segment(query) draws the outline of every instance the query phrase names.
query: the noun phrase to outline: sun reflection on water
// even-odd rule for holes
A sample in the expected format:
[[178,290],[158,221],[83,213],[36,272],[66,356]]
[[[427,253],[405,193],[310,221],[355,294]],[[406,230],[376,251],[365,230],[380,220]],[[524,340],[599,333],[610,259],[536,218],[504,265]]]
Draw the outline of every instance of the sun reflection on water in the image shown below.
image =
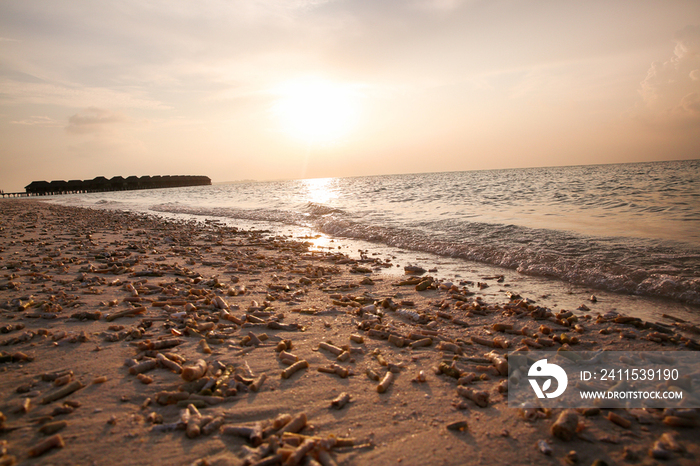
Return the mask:
[[310,179],[302,180],[303,187],[307,190],[306,198],[309,203],[321,205],[327,205],[330,201],[339,197],[336,178],[320,178],[316,179]]

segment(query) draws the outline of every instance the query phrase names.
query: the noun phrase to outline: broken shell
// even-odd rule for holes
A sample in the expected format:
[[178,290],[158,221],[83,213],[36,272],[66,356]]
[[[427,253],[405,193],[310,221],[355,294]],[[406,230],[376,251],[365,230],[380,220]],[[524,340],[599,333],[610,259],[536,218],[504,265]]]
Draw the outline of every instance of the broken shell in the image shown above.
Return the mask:
[[533,348],[538,349],[542,348],[542,345],[534,340],[530,338],[522,338],[521,343],[528,346]]
[[682,427],[686,428],[695,427],[698,425],[698,421],[687,417],[677,416],[665,416],[663,420],[664,424],[673,427]]
[[568,441],[572,439],[576,433],[576,430],[578,426],[578,415],[575,410],[566,410],[563,411],[555,422],[551,425],[551,434],[561,440]]
[[179,354],[170,352],[166,352],[168,353],[162,353],[164,357],[165,357],[171,361],[173,361],[180,365],[181,365],[186,362],[185,358]]
[[225,425],[221,427],[221,433],[225,435],[236,435],[248,439],[254,446],[258,446],[262,443],[263,433],[262,425],[258,423],[253,426],[231,426]]
[[412,348],[426,347],[432,345],[432,341],[433,342],[431,338],[425,338],[418,340],[411,343],[408,345]]
[[40,376],[43,381],[52,382],[58,378],[65,375],[69,373],[72,374],[72,371],[65,369],[67,370],[63,370],[50,373],[45,373]]
[[566,461],[572,464],[577,463],[578,463],[579,459],[579,455],[578,454],[575,450],[570,450],[565,457]]
[[495,347],[499,347],[505,349],[506,349],[510,347],[510,341],[503,337],[498,336],[493,339],[493,346]]
[[29,449],[28,454],[31,457],[35,457],[40,456],[50,450],[54,448],[64,448],[65,444],[60,434],[56,434],[35,445]]
[[342,378],[347,378],[349,374],[349,370],[339,365],[335,364],[332,364],[327,367],[319,367],[317,370],[324,373],[336,374]]
[[199,407],[204,406],[199,402],[203,402],[207,405],[217,405],[225,401],[224,397],[218,396],[212,396],[195,394],[191,394],[187,400],[192,402],[195,406]]
[[[188,404],[187,409],[185,409],[189,412],[189,416],[185,415],[181,416],[181,420],[186,423],[186,434],[188,438],[194,438],[199,436],[201,432],[201,426],[203,422],[203,417],[194,404]],[[211,419],[207,420],[210,421]]]
[[138,362],[136,359],[130,358],[126,358],[124,362],[124,366],[128,368],[134,366],[138,364]]
[[188,381],[192,381],[203,377],[207,370],[207,364],[205,360],[200,359],[195,362],[195,364],[190,366],[186,366],[182,369],[181,376],[183,380]]
[[[220,296],[216,296],[212,301],[212,304],[215,309],[228,309],[229,307],[228,303]],[[229,296],[233,296],[235,295],[230,292],[233,290],[229,289],[229,293],[228,291]]]
[[205,435],[209,435],[217,430],[224,424],[225,420],[222,416],[218,416],[213,418],[210,422],[206,423],[201,429],[201,433]]
[[678,442],[676,438],[677,434],[673,434],[669,432],[666,432],[655,442],[649,452],[650,456],[655,459],[670,459],[672,455],[672,452],[677,452],[681,453],[685,451],[685,448],[680,444]]
[[462,421],[457,421],[449,424],[445,427],[449,430],[460,431],[464,431],[468,429],[468,424],[466,420],[460,420]]
[[293,418],[291,420],[278,430],[277,434],[281,436],[284,432],[296,433],[302,430],[306,426],[307,422],[307,417],[305,413],[301,413]]
[[663,460],[670,459],[672,456],[672,452],[666,449],[664,444],[661,440],[657,440],[652,446],[649,451],[649,455],[651,458]]
[[282,363],[289,365],[291,365],[300,360],[299,359],[296,355],[295,355],[291,353],[285,352],[287,351],[283,351],[279,353],[279,358]]
[[462,354],[463,354],[462,348],[461,348],[457,345],[456,344],[443,341],[442,341],[438,344],[437,349],[441,351],[446,351],[461,355]]
[[28,413],[31,407],[31,402],[30,398],[25,398],[21,403],[15,412],[24,414]]
[[481,391],[462,386],[458,386],[457,391],[459,395],[472,401],[480,407],[487,407],[489,403],[489,393],[485,391]]
[[629,429],[631,426],[631,421],[619,415],[614,412],[610,411],[608,414],[607,419],[612,422],[624,428]]
[[338,356],[344,352],[344,350],[343,349],[325,342],[322,342],[318,344],[319,349],[323,349],[332,353],[336,356]]
[[477,379],[477,378],[476,374],[472,372],[470,372],[466,373],[460,374],[460,377],[458,379],[458,385],[467,385],[471,383],[475,380]]
[[668,450],[676,452],[684,452],[685,448],[679,443],[677,438],[679,434],[670,432],[664,432],[661,437],[660,440]]
[[519,414],[527,421],[534,421],[540,417],[540,413],[539,409],[531,405],[527,405],[519,408]]
[[164,405],[175,404],[183,400],[188,400],[190,393],[183,391],[175,391],[171,392],[167,391],[162,391],[155,394],[156,400],[159,404]]
[[368,367],[366,370],[366,374],[370,379],[375,381],[379,381],[380,377],[378,373],[372,369]]
[[331,406],[337,409],[342,409],[350,400],[350,396],[347,392],[343,392],[331,401]]
[[500,323],[497,323],[493,324],[492,329],[495,331],[503,332],[507,330],[511,330],[514,326],[512,324]]
[[401,316],[406,317],[416,322],[420,322],[425,319],[422,315],[417,312],[412,310],[404,309],[399,309],[395,312]]
[[246,335],[249,339],[247,345],[248,346],[258,346],[262,344],[261,340],[258,336],[251,332],[250,332]]
[[444,374],[457,379],[462,375],[461,371],[455,366],[454,362],[451,364],[446,363],[448,362],[442,361],[438,366],[437,370],[437,374]]
[[388,336],[388,341],[394,345],[395,346],[401,348],[405,345],[405,341],[403,337],[397,336],[392,334]]
[[45,435],[49,435],[57,433],[68,425],[67,421],[63,420],[60,421],[52,422],[45,424],[40,427],[39,432]]
[[290,466],[295,466],[300,463],[305,456],[312,450],[316,447],[316,440],[312,439],[307,439],[302,442],[300,446],[295,449],[287,459],[284,464]]
[[156,361],[163,367],[168,369],[176,374],[180,374],[182,371],[182,367],[176,362],[170,359],[163,354],[159,352],[156,356]]
[[151,370],[155,369],[157,365],[156,359],[147,359],[129,368],[129,374],[136,375],[141,374]]
[[84,387],[80,381],[74,381],[69,384],[65,386],[60,389],[46,395],[41,399],[40,404],[47,404],[64,397],[69,395],[74,392]]
[[600,408],[583,408],[578,411],[582,414],[582,415],[587,417],[596,416],[601,413],[600,412]]
[[272,425],[273,429],[278,430],[289,423],[292,419],[292,415],[285,413],[280,415],[272,421]]
[[493,340],[485,338],[484,338],[474,335],[471,336],[471,341],[474,343],[480,344],[486,346],[493,347],[495,346]]
[[394,374],[390,371],[388,371],[384,376],[380,383],[379,383],[377,387],[377,391],[378,393],[382,393],[386,392],[386,391],[393,382],[394,378]]
[[539,440],[537,443],[537,447],[539,451],[543,454],[547,456],[551,456],[553,451],[551,447],[549,445],[545,440]]
[[309,367],[309,363],[305,360],[300,360],[285,369],[281,373],[281,377],[287,379],[296,372],[302,369]]
[[207,342],[205,339],[201,339],[203,340],[200,340],[199,345],[202,350],[203,353],[207,354],[211,354],[213,352],[212,351]]
[[395,373],[400,373],[401,369],[402,369],[402,365],[398,365],[393,363],[389,363],[387,366],[387,369],[392,372]]
[[105,321],[110,322],[121,317],[129,317],[144,313],[148,310],[143,306],[141,307],[128,309],[121,311],[116,312],[109,315],[105,317]]
[[497,370],[500,375],[504,376],[508,375],[508,361],[503,357],[493,352],[485,354],[486,358],[490,360]]
[[253,392],[258,392],[260,388],[264,382],[266,380],[267,376],[266,374],[262,374],[254,380],[249,386],[249,389]]

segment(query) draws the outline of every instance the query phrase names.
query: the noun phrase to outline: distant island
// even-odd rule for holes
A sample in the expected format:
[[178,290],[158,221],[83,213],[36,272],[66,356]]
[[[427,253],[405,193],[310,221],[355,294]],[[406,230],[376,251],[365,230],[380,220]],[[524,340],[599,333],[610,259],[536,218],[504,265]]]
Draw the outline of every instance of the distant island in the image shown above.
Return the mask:
[[212,185],[211,179],[206,176],[199,176],[181,175],[173,176],[167,175],[159,176],[130,176],[126,178],[120,176],[116,176],[110,179],[100,176],[90,180],[72,180],[68,181],[56,180],[50,182],[44,181],[34,181],[25,187],[26,195],[49,195],[131,190],[167,188]]

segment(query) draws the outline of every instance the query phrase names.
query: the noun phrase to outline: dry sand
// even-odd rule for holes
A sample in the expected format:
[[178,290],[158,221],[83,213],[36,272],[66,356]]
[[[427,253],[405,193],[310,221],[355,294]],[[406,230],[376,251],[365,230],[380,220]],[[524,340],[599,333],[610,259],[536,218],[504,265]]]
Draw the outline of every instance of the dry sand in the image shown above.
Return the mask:
[[[691,350],[694,327],[672,328],[672,342],[646,338],[655,331],[636,322],[578,315],[578,322],[563,326],[553,314],[560,312],[534,308],[516,297],[504,303],[479,301],[477,284],[457,284],[451,291],[437,282],[420,292],[415,284],[380,273],[382,263],[352,260],[337,253],[311,253],[303,243],[220,226],[159,220],[141,215],[62,207],[29,200],[0,200],[0,420],[0,464],[243,464],[257,461],[261,464],[447,464],[572,464],[657,464],[648,451],[666,433],[680,445],[662,464],[700,464],[699,429],[665,426],[663,410],[606,410],[590,417],[577,412],[578,432],[569,442],[553,436],[549,430],[562,411],[543,412],[534,420],[525,420],[500,391],[506,379],[493,366],[484,368],[484,379],[466,386],[488,393],[488,406],[481,407],[460,395],[456,378],[435,372],[440,362],[454,362],[461,373],[473,370],[488,351],[504,354],[538,338],[553,350],[562,345],[537,331],[542,324],[580,340],[572,350]],[[288,366],[279,357],[282,342],[292,341],[288,353],[309,364],[287,378],[280,376]],[[497,335],[510,341],[509,349],[495,349],[472,341],[472,336],[493,340]],[[367,373],[368,367],[383,379],[388,372],[394,378],[382,394]],[[529,329],[531,336],[493,331],[494,322]],[[430,337],[429,346],[399,347],[385,338],[390,334],[406,343]],[[278,429],[290,417],[302,422],[283,435]],[[624,428],[606,418],[610,411],[631,422]],[[331,402],[345,392],[351,400],[338,410]],[[178,362],[195,381],[187,384],[173,363]],[[52,401],[52,394],[66,386],[75,391]],[[50,438],[55,446],[42,453],[36,448]],[[200,359],[208,371],[201,380],[195,366]],[[547,456],[536,447],[542,439],[552,448]],[[337,361],[336,347],[350,349]],[[499,287],[497,276],[484,281]],[[425,382],[414,381],[423,370]]]

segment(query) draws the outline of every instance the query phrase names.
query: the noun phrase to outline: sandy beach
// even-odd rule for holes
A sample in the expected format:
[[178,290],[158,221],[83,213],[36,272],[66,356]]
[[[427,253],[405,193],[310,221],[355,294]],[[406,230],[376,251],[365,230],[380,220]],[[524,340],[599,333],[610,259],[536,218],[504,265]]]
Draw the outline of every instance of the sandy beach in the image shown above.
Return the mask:
[[[503,369],[504,355],[515,350],[697,351],[700,329],[671,319],[663,325],[576,309],[545,309],[514,293],[502,303],[481,299],[479,283],[432,281],[429,270],[397,277],[381,273],[388,264],[376,258],[352,259],[335,251],[312,252],[304,242],[208,223],[168,221],[144,215],[64,207],[26,199],[0,202],[0,464],[161,464],[232,465],[320,464],[324,465],[597,464],[700,464],[699,412],[683,412],[686,426],[673,425],[673,413],[660,409],[579,410],[565,413],[575,418],[570,438],[551,429],[564,410],[521,411],[507,405],[507,373]],[[501,276],[482,277],[492,289],[503,285]]]

